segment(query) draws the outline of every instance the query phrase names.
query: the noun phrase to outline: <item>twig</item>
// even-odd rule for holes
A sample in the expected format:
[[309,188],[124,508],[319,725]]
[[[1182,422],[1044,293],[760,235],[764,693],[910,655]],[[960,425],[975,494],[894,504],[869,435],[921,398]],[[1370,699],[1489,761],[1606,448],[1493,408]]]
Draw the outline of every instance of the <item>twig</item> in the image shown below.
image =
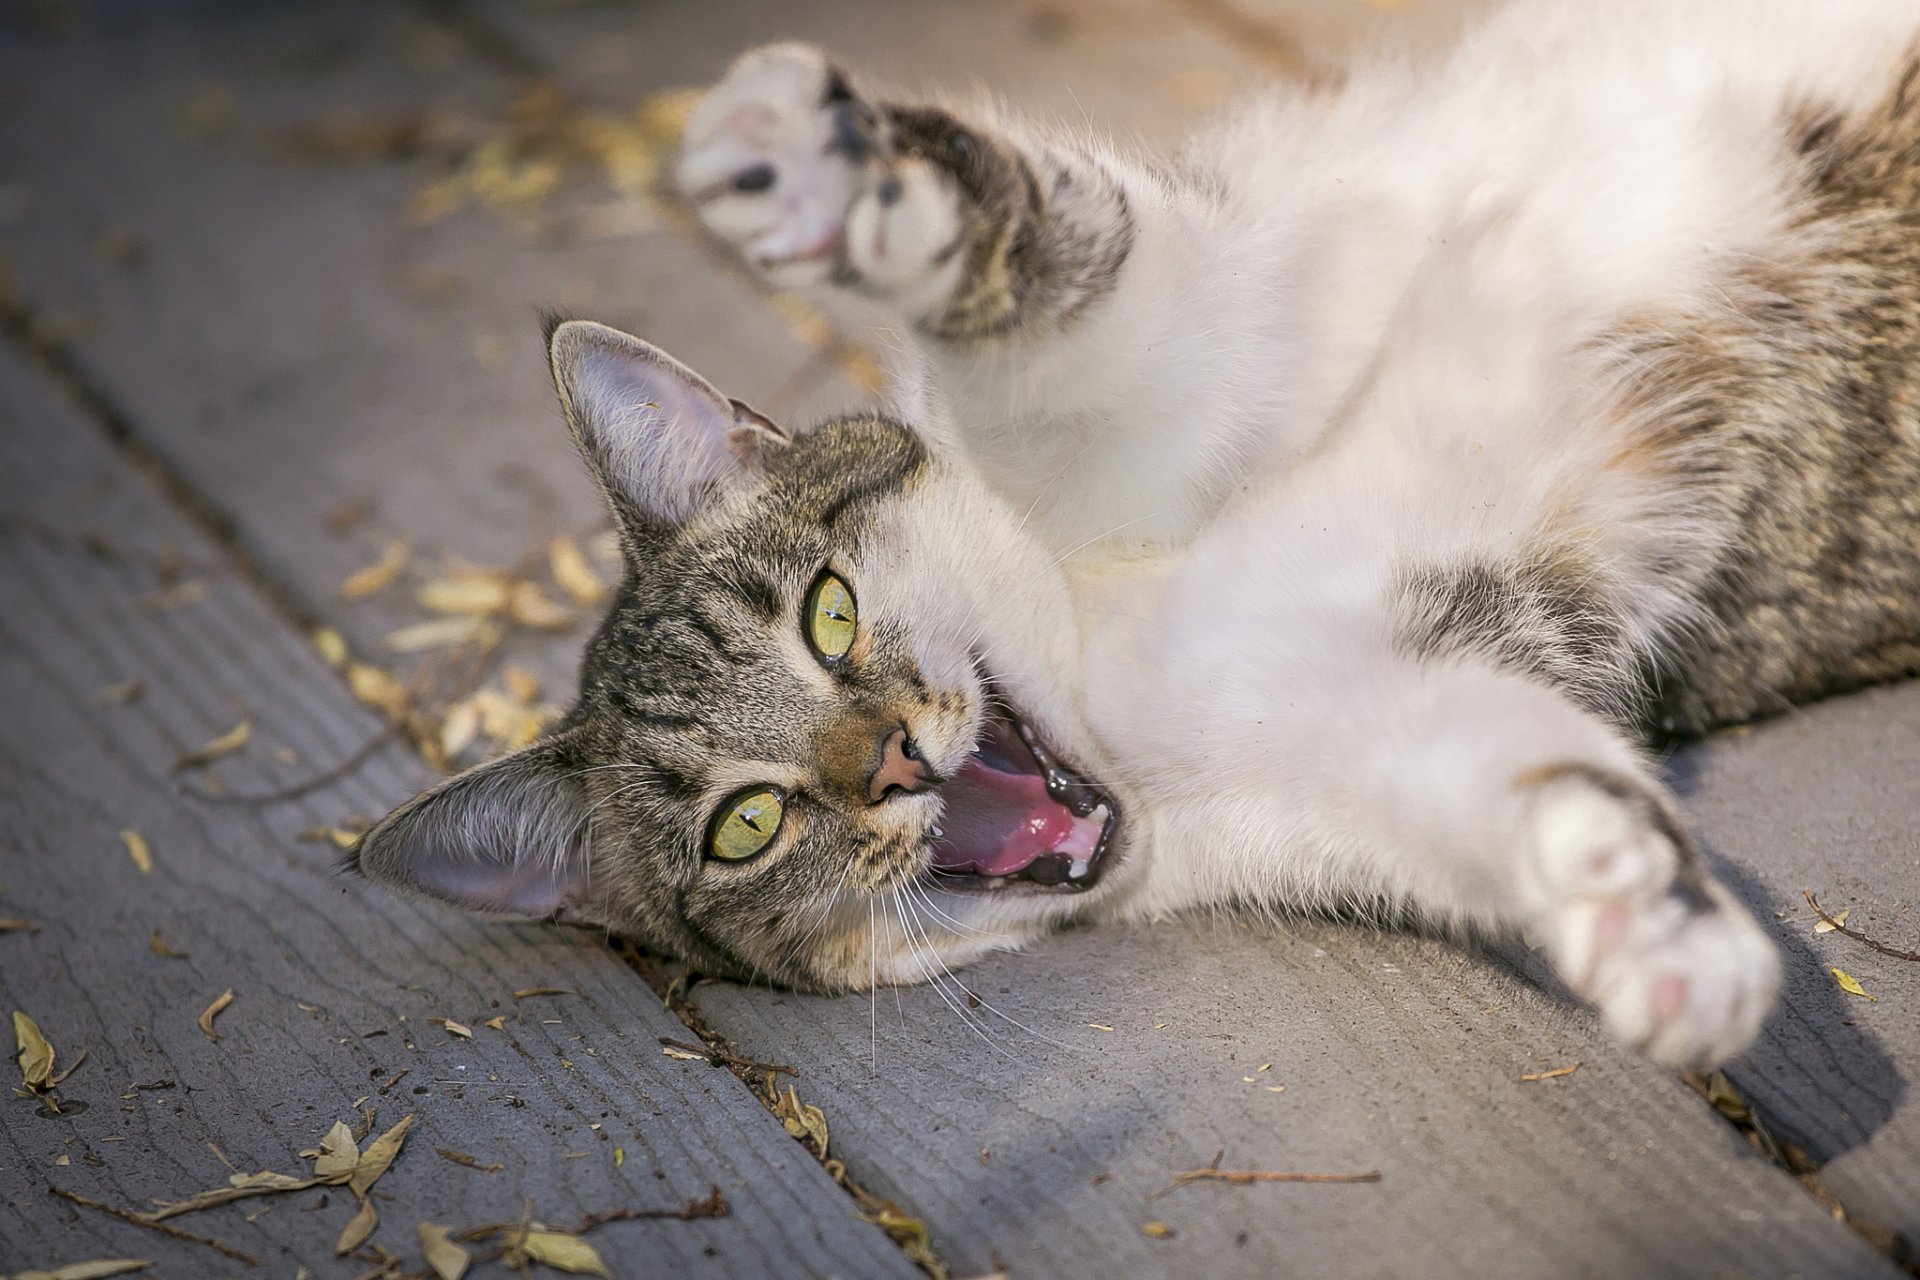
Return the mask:
[[1377,1170],[1349,1173],[1255,1170],[1224,1170],[1219,1167],[1224,1153],[1224,1149],[1216,1151],[1208,1165],[1202,1168],[1176,1172],[1170,1185],[1149,1196],[1149,1200],[1157,1199],[1182,1186],[1201,1181],[1215,1181],[1235,1185],[1251,1185],[1259,1182],[1334,1184],[1373,1183],[1381,1181],[1383,1175]]
[[250,1266],[260,1266],[260,1259],[216,1240],[153,1220],[143,1215],[127,1211],[83,1196],[59,1187],[50,1187],[50,1193],[69,1201],[110,1215],[137,1226],[156,1231],[171,1237],[207,1246],[230,1258]]
[[1876,951],[1894,958],[1910,962],[1920,962],[1920,952],[1900,950],[1850,928],[1824,911],[1809,890],[1803,889],[1803,896],[1821,920],[1836,931],[1861,943]]
[[1532,1073],[1521,1074],[1518,1078],[1521,1082],[1537,1082],[1569,1076],[1579,1069],[1582,1064],[1577,1062],[1568,1066]]
[[731,1209],[718,1185],[710,1185],[709,1194],[704,1197],[691,1199],[677,1209],[659,1209],[645,1210],[623,1209],[585,1215],[574,1230],[574,1234],[582,1235],[599,1226],[616,1221],[669,1219],[687,1221],[705,1218],[727,1217]]
[[798,1071],[794,1068],[766,1061],[740,1057],[709,1046],[697,1045],[660,1036],[659,1043],[666,1047],[701,1056],[713,1067],[732,1066],[744,1069],[758,1069],[770,1075],[786,1074],[798,1078]]

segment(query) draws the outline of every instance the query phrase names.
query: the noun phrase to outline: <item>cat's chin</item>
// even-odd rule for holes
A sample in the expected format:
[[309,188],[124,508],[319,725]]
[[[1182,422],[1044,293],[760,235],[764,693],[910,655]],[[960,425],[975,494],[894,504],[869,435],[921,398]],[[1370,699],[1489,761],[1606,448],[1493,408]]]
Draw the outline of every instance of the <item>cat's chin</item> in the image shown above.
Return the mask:
[[931,860],[922,875],[931,886],[947,892],[991,894],[1078,894],[1094,888],[1117,857],[1120,810],[1111,792],[1051,751],[1038,732],[997,690],[973,753],[941,788],[945,807],[928,849]]

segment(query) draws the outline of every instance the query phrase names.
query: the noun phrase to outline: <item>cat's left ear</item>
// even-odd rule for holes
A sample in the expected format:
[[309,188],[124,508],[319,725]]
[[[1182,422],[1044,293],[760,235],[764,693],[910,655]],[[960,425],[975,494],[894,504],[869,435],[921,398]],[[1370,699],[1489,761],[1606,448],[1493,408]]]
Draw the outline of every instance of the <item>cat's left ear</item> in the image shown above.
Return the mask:
[[549,354],[555,384],[578,446],[623,520],[678,525],[729,485],[751,481],[792,443],[787,432],[739,401],[730,398],[660,349],[611,327],[588,321],[565,321],[549,334]]
[[482,914],[586,924],[604,923],[593,877],[589,825],[591,803],[566,759],[563,737],[540,742],[519,752],[474,767],[414,797],[369,829],[346,857],[347,867],[401,894],[434,898]]

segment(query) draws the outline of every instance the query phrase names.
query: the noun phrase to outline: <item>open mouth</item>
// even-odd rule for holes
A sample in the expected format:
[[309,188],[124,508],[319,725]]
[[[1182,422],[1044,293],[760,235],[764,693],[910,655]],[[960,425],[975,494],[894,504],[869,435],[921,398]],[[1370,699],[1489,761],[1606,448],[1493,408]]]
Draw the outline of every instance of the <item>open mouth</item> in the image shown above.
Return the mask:
[[1012,888],[1051,892],[1081,892],[1094,886],[1103,874],[1118,821],[1118,806],[1105,790],[1061,763],[1019,717],[998,708],[990,713],[973,754],[941,790],[946,806],[932,842],[929,877],[940,888],[959,891],[1000,891]]

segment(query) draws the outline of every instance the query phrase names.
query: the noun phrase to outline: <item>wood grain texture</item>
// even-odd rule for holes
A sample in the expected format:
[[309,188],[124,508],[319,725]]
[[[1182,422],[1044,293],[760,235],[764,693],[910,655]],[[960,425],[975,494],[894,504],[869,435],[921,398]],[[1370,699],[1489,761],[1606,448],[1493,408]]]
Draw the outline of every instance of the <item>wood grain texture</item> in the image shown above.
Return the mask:
[[[416,1221],[466,1226],[518,1218],[526,1204],[555,1224],[617,1208],[675,1208],[719,1185],[732,1210],[724,1219],[619,1223],[595,1234],[619,1275],[917,1275],[730,1073],[663,1057],[658,1037],[687,1035],[636,976],[592,937],[479,923],[399,901],[336,873],[334,849],[297,835],[428,780],[418,761],[394,749],[324,798],[260,811],[207,808],[180,795],[172,762],[248,713],[257,727],[245,751],[219,766],[237,785],[265,786],[305,771],[274,758],[284,748],[309,762],[336,759],[374,729],[328,670],[205,540],[9,350],[0,362],[0,886],[0,915],[29,919],[39,931],[0,934],[0,1006],[33,1016],[65,1062],[88,1055],[63,1088],[66,1117],[41,1117],[33,1100],[0,1098],[0,1265],[9,1270],[104,1255],[156,1258],[164,1276],[205,1276],[246,1270],[202,1247],[166,1239],[50,1198],[50,1184],[131,1209],[223,1184],[227,1175],[210,1142],[242,1169],[305,1173],[297,1154],[366,1099],[383,1129],[411,1113],[417,1124],[400,1159],[380,1184],[381,1244],[414,1259]],[[321,1276],[358,1274],[366,1264],[331,1254],[352,1202],[340,1189],[231,1206],[177,1221],[263,1259],[275,1275],[305,1264]],[[184,608],[153,608],[163,558],[208,594]],[[133,678],[147,691],[131,705],[101,706],[97,690]],[[194,1024],[203,1007],[229,987],[237,994],[208,1037]],[[136,829],[151,847],[152,873],[139,872],[118,834]],[[457,1167],[434,1154],[442,1146],[505,1166],[493,1174]],[[161,958],[148,947],[154,929],[186,958]],[[541,985],[579,993],[515,1000],[513,992]],[[451,1017],[474,1031],[469,1042],[431,1020]]]
[[[1822,1182],[1859,1219],[1901,1232],[1912,1257],[1920,1258],[1920,1101],[1911,1082],[1920,1077],[1920,963],[1893,959],[1836,933],[1815,934],[1816,916],[1801,896],[1808,889],[1831,915],[1850,908],[1847,925],[1903,950],[1920,950],[1920,685],[1901,685],[1834,700],[1702,744],[1679,763],[1688,804],[1714,851],[1758,909],[1777,914],[1789,968],[1785,1002],[1757,1045],[1728,1074],[1775,1131],[1823,1164]],[[1853,976],[1874,999],[1852,996],[1838,987],[1833,967]]]
[[[643,6],[470,7],[506,51],[387,6],[288,7],[209,21],[179,11],[0,50],[0,68],[26,90],[0,141],[31,176],[27,203],[0,232],[32,302],[77,328],[76,357],[154,449],[234,519],[241,542],[291,593],[370,650],[388,627],[417,618],[401,590],[348,606],[334,589],[392,536],[409,539],[426,565],[445,552],[501,563],[525,549],[530,480],[553,496],[563,528],[596,514],[549,401],[529,318],[535,304],[574,301],[671,347],[737,394],[766,404],[820,358],[752,288],[669,226],[621,241],[536,243],[477,213],[417,229],[404,212],[420,174],[402,163],[313,166],[276,148],[279,126],[346,112],[375,117],[432,104],[495,113],[516,87],[502,67],[545,67],[605,103],[711,77],[739,47],[780,36],[821,40],[898,83],[983,81],[1030,105],[1163,141],[1260,65],[1218,29],[1149,0],[1035,9],[1007,0],[938,8],[677,1]],[[1006,1261],[1031,1274],[1418,1275],[1886,1275],[1887,1268],[1672,1080],[1604,1043],[1584,1013],[1555,1002],[1508,966],[1429,942],[1304,923],[1273,931],[1185,924],[1134,932],[1075,933],[966,975],[979,993],[1068,1050],[986,1017],[996,1045],[984,1046],[932,992],[883,993],[875,1005],[703,986],[703,1011],[749,1052],[800,1066],[802,1096],[827,1108],[837,1157],[924,1217],[961,1273]],[[323,928],[346,957],[330,990],[337,1038],[426,1016],[486,1017],[499,991],[454,964],[498,951],[545,982],[589,986],[605,1014],[588,1043],[625,1033],[649,1047],[658,1007],[582,939],[451,922],[327,883]],[[1797,983],[1791,1014],[1807,1027],[1795,1054],[1831,1055],[1845,1084],[1808,1092],[1777,1071],[1740,1076],[1759,1104],[1832,1134],[1832,1184],[1900,1194],[1900,1073],[1913,1074],[1913,1049],[1875,1023],[1873,1050],[1829,1046],[1853,1010]],[[384,809],[424,776],[399,756],[259,827],[215,830],[122,762],[108,789],[143,800],[157,851],[201,839],[235,859],[308,823]],[[163,760],[230,724],[217,671],[306,663],[298,641],[240,628],[206,657],[196,630],[169,633],[194,696],[168,712],[132,709]],[[304,864],[244,936],[206,944],[219,964],[165,994],[184,1009],[166,1052],[209,1062],[190,1015],[226,984],[222,973],[287,949],[272,933],[310,897],[317,864]],[[1221,1146],[1230,1165],[1382,1168],[1382,1184],[1341,1187],[1192,1187],[1149,1201],[1173,1171],[1203,1163]],[[334,759],[355,745],[324,675],[276,728],[312,759]],[[692,1066],[644,1096],[657,1124],[740,1105],[729,1078]],[[226,1020],[263,1061],[289,1061],[313,1030],[287,1014],[248,1033],[246,990]],[[177,138],[174,112],[206,82],[235,91],[233,122],[210,139]],[[530,1149],[573,1140],[564,1099],[500,1112]],[[1749,786],[1810,817],[1830,804],[1785,760],[1749,774]],[[320,1109],[231,1154],[246,1165],[281,1164],[331,1119]],[[185,1119],[153,1139],[180,1176],[123,1188],[131,1196],[183,1190],[200,1135]],[[527,639],[518,652],[556,687],[570,674],[579,635]],[[117,759],[92,727],[33,786]],[[423,920],[441,937],[424,995],[398,987]],[[773,1212],[751,1225],[751,1268],[783,1256],[792,1219]],[[550,1152],[522,1189],[575,1185],[600,1165]],[[131,228],[152,250],[137,271],[101,259],[100,232]],[[450,302],[410,297],[403,279],[424,264],[465,282]],[[1785,844],[1780,874],[1754,889],[1769,911],[1799,902]],[[83,676],[106,683],[139,652],[142,638],[115,641]],[[376,513],[343,538],[325,532],[330,510],[367,496]],[[847,385],[820,374],[793,412],[848,395]],[[111,837],[120,815],[80,795],[66,801]],[[617,1228],[719,1236],[731,1222]],[[467,1087],[474,1135],[500,1104]],[[700,1159],[750,1162],[722,1132]],[[1899,831],[1898,790],[1878,791],[1886,833]],[[690,1151],[667,1182],[678,1195],[701,1168]],[[1577,1060],[1572,1077],[1529,1084],[1517,1077]],[[233,1095],[257,1110],[272,1105],[236,1075]],[[195,883],[225,892],[225,861]],[[1149,1219],[1173,1226],[1169,1240],[1141,1234]],[[0,947],[45,947],[47,932]],[[369,920],[397,932],[363,940]]]

